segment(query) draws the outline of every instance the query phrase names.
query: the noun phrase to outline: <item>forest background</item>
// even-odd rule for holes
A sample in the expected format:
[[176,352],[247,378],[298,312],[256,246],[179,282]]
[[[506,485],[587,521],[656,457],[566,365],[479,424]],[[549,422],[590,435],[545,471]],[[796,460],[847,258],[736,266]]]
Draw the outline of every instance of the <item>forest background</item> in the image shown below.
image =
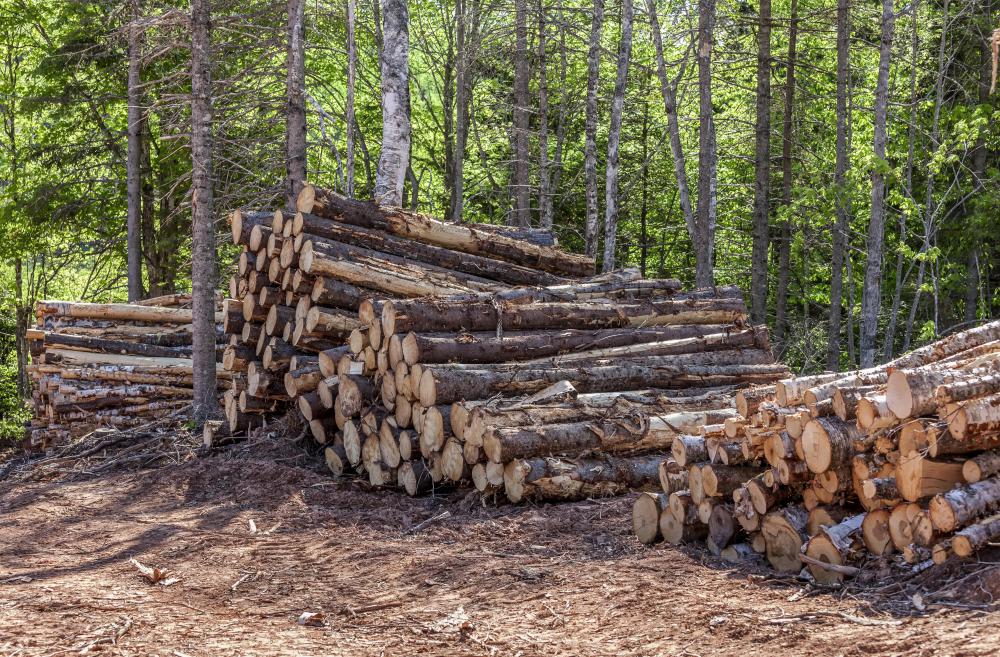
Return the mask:
[[[308,180],[360,198],[373,198],[382,137],[380,70],[385,10],[408,9],[410,146],[403,205],[442,218],[551,227],[568,250],[593,252],[601,264],[640,267],[647,275],[742,286],[756,320],[770,325],[777,354],[796,371],[811,372],[880,360],[993,315],[1000,301],[997,95],[991,95],[991,33],[998,23],[994,0],[761,0],[757,2],[717,0],[424,0],[215,0],[212,4],[213,173],[221,281],[227,280],[235,254],[223,239],[226,212],[236,207],[273,209],[286,203],[288,9],[303,6]],[[19,436],[27,387],[24,331],[33,321],[33,302],[44,297],[118,302],[127,299],[129,72],[138,116],[138,232],[144,296],[188,290],[191,284],[191,30],[187,3],[146,0],[0,0],[0,437]],[[347,92],[352,51],[356,74],[353,95]]]

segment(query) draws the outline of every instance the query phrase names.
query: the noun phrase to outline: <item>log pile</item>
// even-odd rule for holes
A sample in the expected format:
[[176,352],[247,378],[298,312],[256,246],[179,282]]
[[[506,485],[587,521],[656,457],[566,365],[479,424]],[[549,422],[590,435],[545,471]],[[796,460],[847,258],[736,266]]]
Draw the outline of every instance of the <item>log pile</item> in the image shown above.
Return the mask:
[[225,315],[230,342],[224,363],[232,372],[247,372],[245,389],[235,386],[227,401],[227,414],[288,412],[300,415],[333,473],[365,476],[373,486],[398,486],[413,496],[444,485],[465,485],[512,499],[570,499],[650,488],[669,475],[660,465],[676,436],[732,416],[732,393],[743,385],[771,383],[789,374],[773,360],[765,329],[746,327],[746,308],[736,287],[684,291],[676,280],[645,280],[633,269],[595,277],[593,260],[557,250],[550,236],[539,231],[440,222],[418,214],[349,199],[307,184],[297,199],[297,213],[233,213],[230,218],[234,243],[244,246]]
[[968,555],[1000,536],[1000,369],[1000,322],[993,322],[942,339],[881,366],[859,371],[792,378],[737,393],[736,414],[717,424],[706,423],[691,435],[677,438],[673,444],[674,465],[687,469],[682,477],[665,480],[661,491],[642,495],[632,509],[636,536],[648,543],[661,539],[674,543],[705,540],[711,551],[735,562],[759,553],[778,571],[799,572],[804,566],[819,583],[836,583],[859,572],[858,565],[867,558],[895,558],[918,567]]
[[[359,349],[368,359],[365,363],[352,361],[349,341],[362,325],[358,315],[364,301],[404,299],[426,295],[503,293],[521,284],[563,285],[593,272],[593,260],[558,251],[551,234],[545,231],[477,225],[451,225],[397,209],[387,209],[306,185],[298,201],[298,211],[252,212],[235,211],[228,216],[234,244],[242,247],[224,309],[224,328],[227,344],[222,366],[236,378],[224,400],[226,420],[231,427],[253,426],[272,414],[298,414],[318,444],[339,447],[347,424],[334,401],[367,395],[363,402],[367,408],[377,368],[374,350]],[[338,379],[340,373],[350,378],[340,390]]]
[[[28,370],[33,380],[33,416],[27,436],[27,448],[44,449],[64,443],[101,427],[127,428],[142,425],[186,406],[191,401],[191,314],[189,296],[176,294],[151,299],[135,304],[101,304],[58,301],[39,301],[36,307],[37,325],[26,333],[33,358]],[[233,384],[231,376],[221,376],[220,390]]]

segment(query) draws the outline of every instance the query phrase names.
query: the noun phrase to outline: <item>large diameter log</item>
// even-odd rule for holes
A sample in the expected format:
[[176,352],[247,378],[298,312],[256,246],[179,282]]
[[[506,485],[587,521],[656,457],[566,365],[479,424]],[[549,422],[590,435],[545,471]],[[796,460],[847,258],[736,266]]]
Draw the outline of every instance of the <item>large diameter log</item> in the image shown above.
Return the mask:
[[627,458],[608,457],[601,459],[582,459],[571,461],[554,458],[541,458],[511,461],[504,467],[504,489],[508,498],[515,503],[525,499],[548,500],[570,500],[622,494],[627,491],[653,487],[658,483],[658,466],[663,457],[652,455]]
[[295,235],[304,233],[309,236],[317,236],[346,244],[364,247],[396,256],[403,257],[514,285],[549,285],[564,282],[563,278],[530,267],[526,267],[504,261],[466,253],[396,236],[382,231],[363,228],[310,214],[299,212],[295,217],[292,230]]
[[889,409],[901,419],[931,414],[937,409],[938,403],[936,391],[939,386],[950,383],[978,379],[984,368],[979,368],[979,371],[974,373],[948,368],[930,366],[913,370],[896,370],[889,376],[886,388],[886,398]]
[[659,300],[622,304],[612,304],[597,302],[551,302],[520,304],[493,299],[475,302],[445,299],[436,300],[419,299],[385,302],[382,308],[382,327],[385,333],[452,331],[496,331],[500,326],[504,330],[604,329],[630,326],[639,327],[699,324],[742,324],[746,318],[745,304],[738,298],[675,300]]
[[709,526],[699,522],[686,522],[676,517],[669,509],[661,513],[659,526],[661,534],[666,542],[676,545],[703,541],[707,537]]
[[946,534],[969,524],[979,517],[997,508],[1000,503],[1000,478],[993,477],[975,483],[959,486],[935,496],[931,501],[929,506],[930,516],[934,529]]
[[816,418],[805,426],[801,441],[806,464],[813,473],[821,473],[833,467],[848,464],[854,452],[854,441],[861,440],[862,435],[856,424],[845,422],[836,418]]
[[498,393],[517,394],[536,392],[558,381],[567,380],[583,392],[619,391],[644,389],[653,386],[666,388],[709,387],[771,382],[786,374],[787,370],[782,365],[738,365],[726,367],[697,366],[687,367],[646,367],[629,363],[624,364],[581,368],[520,369],[493,371],[489,370],[455,369],[431,365],[424,367],[418,386],[420,403],[425,406],[448,404],[461,400],[485,399]]
[[497,336],[496,332],[426,334],[408,333],[401,343],[403,360],[409,365],[417,363],[495,363],[542,358],[579,350],[588,350],[698,337],[723,333],[729,328],[724,325],[703,325],[695,324],[658,327],[637,327],[627,330],[617,329],[544,331],[510,331]]
[[953,437],[960,441],[968,439],[977,434],[995,433],[1000,431],[1000,394],[994,394],[989,396],[962,402],[960,407],[951,414],[948,420],[948,427]]
[[594,274],[594,259],[559,251],[459,224],[447,224],[424,216],[394,208],[382,208],[373,203],[353,200],[307,184],[303,186],[295,204],[298,211],[332,219],[355,226],[381,231],[454,250],[503,260],[564,276],[586,276]]
[[913,452],[901,456],[895,471],[896,486],[902,498],[908,501],[916,501],[923,498],[948,491],[958,484],[964,481],[962,474],[963,463],[959,462],[955,463],[931,460],[923,457],[921,453]]
[[863,541],[867,550],[876,556],[890,553],[894,547],[889,529],[890,513],[889,509],[874,509],[868,511],[863,520],[861,531]]

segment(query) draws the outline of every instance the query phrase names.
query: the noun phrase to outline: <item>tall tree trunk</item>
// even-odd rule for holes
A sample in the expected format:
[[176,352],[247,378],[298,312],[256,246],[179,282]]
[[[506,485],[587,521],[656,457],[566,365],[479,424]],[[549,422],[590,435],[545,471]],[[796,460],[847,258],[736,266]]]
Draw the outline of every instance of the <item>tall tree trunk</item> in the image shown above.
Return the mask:
[[754,214],[751,271],[751,319],[754,324],[763,324],[766,320],[768,284],[769,211],[770,163],[771,102],[770,77],[771,58],[770,47],[771,25],[771,0],[760,0],[758,40],[758,60],[756,97]]
[[[966,289],[964,309],[964,323],[970,323],[976,320],[978,312],[980,277],[980,250],[978,241],[974,235],[967,256]],[[985,183],[987,152],[984,129],[979,135],[974,146],[972,171],[974,178],[973,186],[975,191],[981,191]],[[984,105],[989,102],[991,75],[991,48],[984,39],[981,49],[979,92],[979,102]],[[992,25],[992,0],[984,0],[982,8],[982,23],[985,34]]]
[[[914,0],[911,9],[913,17],[911,24],[910,98],[909,103],[910,110],[908,134],[908,147],[906,163],[904,169],[905,196],[915,202],[913,191],[913,172],[915,156],[916,136],[918,125],[918,98],[917,75],[919,67],[919,0]],[[907,213],[899,212],[897,220],[897,246],[893,297],[883,347],[883,358],[887,361],[893,357],[895,345],[896,332],[902,299],[903,283],[912,268],[912,262],[904,277],[904,267],[908,249],[904,248],[907,237]]]
[[140,221],[142,240],[142,251],[145,264],[149,295],[154,297],[167,293],[164,283],[162,247],[158,238],[155,222],[156,200],[151,161],[152,134],[149,121],[144,113],[142,120],[140,147],[141,209]]
[[453,169],[453,179],[450,198],[449,217],[456,222],[462,222],[464,186],[464,156],[467,139],[468,125],[468,108],[471,53],[468,52],[467,37],[467,20],[465,0],[455,0],[456,46],[456,69],[455,80],[456,112],[454,150],[452,155]]
[[454,192],[454,159],[455,135],[456,57],[456,50],[454,39],[453,27],[449,25],[445,29],[445,35],[447,46],[442,76],[442,110],[444,173],[444,188],[450,200]]
[[[926,177],[923,225],[923,239],[918,258],[918,271],[914,296],[909,312],[904,337],[903,352],[908,351],[911,342],[914,323],[921,295],[927,262],[927,255],[935,238],[935,218],[936,212],[933,194],[936,177],[934,168],[929,168]],[[944,98],[944,87],[948,64],[946,53],[948,22],[949,0],[944,0],[941,12],[941,25],[937,76],[935,82],[935,97],[930,138],[933,160],[940,148],[940,116]]]
[[604,11],[604,0],[594,0],[588,55],[588,69],[585,126],[585,160],[584,164],[585,174],[586,200],[585,251],[588,256],[596,257],[598,242],[598,221],[597,133],[600,56],[600,42]]
[[866,246],[866,263],[862,296],[862,319],[860,349],[861,368],[871,367],[875,362],[875,348],[878,326],[878,319],[881,302],[881,279],[884,250],[884,234],[886,182],[882,167],[886,157],[889,74],[895,23],[893,0],[882,0],[881,41],[878,74],[875,92],[873,152],[875,161],[872,173],[872,198],[871,215]]
[[22,260],[19,256],[14,262],[15,274],[15,349],[17,368],[16,388],[20,399],[28,399],[31,395],[31,385],[28,370],[28,358],[30,350],[26,334],[28,329],[31,313],[31,305],[25,297]]
[[628,71],[631,53],[634,9],[632,0],[623,0],[621,34],[617,64],[616,81],[612,101],[606,165],[604,245],[603,271],[608,272],[615,268],[617,231],[619,216],[618,191],[619,175],[619,154],[622,118]]
[[[559,91],[560,97],[558,119],[556,129],[556,141],[553,158],[551,165],[551,179],[549,185],[550,192],[546,200],[547,206],[546,213],[550,220],[554,222],[554,196],[558,191],[562,177],[563,153],[567,127],[568,101],[569,94],[567,88],[568,56],[566,42],[566,26],[562,19],[562,12],[559,11],[559,51],[560,55],[559,78],[560,82]],[[551,228],[551,225],[542,227]]]
[[540,226],[544,228],[551,228],[553,223],[551,198],[549,189],[550,181],[548,150],[548,92],[547,69],[547,28],[544,1],[538,0],[537,6],[538,48],[538,114],[539,130],[538,134],[539,162],[539,204]]
[[305,0],[287,0],[287,31],[286,82],[287,111],[286,120],[286,194],[288,207],[293,209],[299,191],[306,180],[307,172],[305,93]]
[[642,90],[643,90],[641,138],[642,148],[641,154],[642,160],[640,175],[641,193],[640,218],[640,270],[645,276],[648,254],[648,193],[649,171],[649,146],[648,142],[649,130],[649,105],[648,100],[649,74],[644,76]]
[[143,297],[142,264],[142,228],[141,223],[142,205],[141,146],[142,113],[141,66],[141,29],[137,24],[140,17],[141,8],[138,0],[132,0],[131,5],[132,23],[129,27],[128,39],[127,110],[127,158],[126,185],[127,207],[127,276],[128,302],[135,302]]
[[215,293],[218,278],[215,245],[213,181],[213,166],[211,46],[211,17],[210,0],[192,0],[191,19],[192,42],[191,53],[192,96],[191,105],[192,200],[192,328],[193,394],[192,417],[198,422],[218,414],[219,408],[216,393],[216,362]]
[[840,343],[845,251],[850,223],[846,185],[846,175],[850,165],[847,144],[847,87],[849,82],[850,6],[849,0],[838,0],[837,13],[837,76],[836,127],[835,196],[835,208],[836,220],[832,233],[832,273],[831,277],[829,322],[827,346],[826,368],[831,371],[838,371],[840,361]]
[[[649,17],[656,55],[657,71],[667,119],[668,134],[677,185],[679,203],[690,240],[696,254],[703,251],[700,232],[692,207],[684,153],[682,145],[676,106],[676,94],[677,82],[683,73],[683,65],[675,81],[671,82],[667,76],[660,25],[658,19],[655,0],[645,0]],[[664,256],[661,250],[661,262]]]
[[699,288],[714,285],[714,238],[717,202],[716,193],[716,143],[712,96],[711,59],[713,46],[713,36],[716,14],[716,0],[699,0],[698,43],[697,55],[699,79],[699,171],[697,209],[697,218],[700,246],[696,246],[696,283]]
[[404,185],[409,163],[411,136],[408,55],[409,50],[408,11],[407,0],[382,0],[383,34],[381,65],[382,144],[377,170],[375,192],[376,201],[380,204],[397,207],[402,206]]
[[786,217],[781,223],[778,247],[778,281],[776,293],[775,341],[782,349],[785,342],[788,326],[788,318],[787,307],[790,270],[791,230],[790,208],[792,200],[792,156],[795,78],[798,27],[797,0],[791,0],[790,13],[788,53],[786,67],[785,100],[783,117],[782,140],[782,202],[786,209]]
[[346,153],[345,190],[348,197],[355,198],[355,134],[357,130],[355,103],[356,80],[357,74],[357,46],[355,34],[357,9],[356,0],[347,0],[347,32],[348,68],[346,98]]
[[528,139],[529,122],[529,74],[527,40],[527,0],[515,0],[515,42],[513,132],[514,152],[513,175],[513,195],[514,205],[511,224],[525,227],[530,225],[530,195]]

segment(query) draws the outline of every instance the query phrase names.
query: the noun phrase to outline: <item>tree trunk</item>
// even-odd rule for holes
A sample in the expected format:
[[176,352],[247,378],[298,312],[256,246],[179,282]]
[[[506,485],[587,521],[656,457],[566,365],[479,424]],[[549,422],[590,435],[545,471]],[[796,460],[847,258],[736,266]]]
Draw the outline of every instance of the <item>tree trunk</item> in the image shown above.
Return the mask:
[[553,222],[552,215],[548,146],[548,125],[549,117],[547,67],[547,27],[544,4],[544,0],[538,0],[537,4],[538,54],[538,124],[539,174],[538,205],[539,209],[539,225],[544,228],[551,228]]
[[[457,49],[455,82],[456,90],[456,110],[454,152],[452,156],[453,168],[453,183],[451,191],[449,218],[456,223],[463,221],[464,193],[464,161],[468,134],[469,110],[472,88],[472,78],[471,65],[476,47],[476,25],[469,25],[470,18],[467,14],[466,2],[470,0],[455,0],[455,12]],[[472,5],[473,23],[476,12],[475,0]]]
[[598,104],[601,38],[601,34],[604,12],[604,0],[594,0],[588,55],[588,69],[585,126],[585,163],[584,161],[586,196],[585,252],[590,257],[596,257],[598,244],[598,210],[597,141]]
[[709,287],[714,284],[714,238],[717,204],[716,171],[717,163],[716,140],[712,101],[711,61],[716,14],[716,0],[699,0],[698,41],[697,59],[699,75],[699,171],[697,209],[697,220],[700,242],[696,247],[696,286]]
[[[141,146],[143,119],[141,80],[141,30],[134,22],[129,28],[128,44],[127,113],[127,215],[127,262],[128,302],[135,302],[143,297],[142,272],[142,233],[141,229],[142,195]],[[138,22],[141,10],[139,0],[132,0],[131,5],[132,21]]]
[[[701,245],[701,237],[691,203],[689,187],[677,113],[676,91],[677,81],[671,82],[667,77],[660,26],[658,19],[655,0],[645,0],[656,53],[657,69],[667,120],[668,134],[678,191],[678,199],[689,237],[692,243],[695,254],[701,253],[704,249]],[[684,72],[683,65],[677,80]]]
[[797,0],[791,0],[788,50],[786,66],[786,73],[782,136],[782,201],[787,213],[781,224],[778,248],[778,281],[776,295],[775,341],[781,350],[786,341],[788,326],[788,317],[787,308],[790,271],[791,227],[790,207],[792,200],[792,148],[795,86],[795,72],[797,53],[798,20],[797,13]]
[[885,165],[887,137],[887,118],[890,66],[895,23],[894,4],[892,0],[882,0],[882,30],[878,74],[875,92],[873,152],[875,161],[872,173],[872,198],[871,215],[866,246],[867,251],[862,302],[862,323],[860,357],[862,367],[871,367],[875,362],[875,348],[878,326],[878,319],[881,302],[881,280],[884,245],[884,236],[886,181],[883,169]]
[[560,81],[559,92],[560,97],[558,119],[556,129],[556,143],[551,164],[551,173],[549,185],[549,194],[545,199],[541,214],[543,219],[541,227],[545,229],[551,229],[554,218],[554,196],[558,191],[561,180],[563,161],[563,150],[566,137],[569,95],[567,88],[568,58],[566,42],[566,28],[561,11],[558,11],[560,44],[559,48],[560,58],[559,77]]
[[619,170],[619,155],[622,118],[629,63],[631,54],[633,19],[633,0],[623,0],[623,8],[615,87],[613,92],[606,164],[605,199],[604,248],[603,271],[608,272],[614,270],[616,255],[615,250],[619,216],[618,190]]
[[513,132],[514,156],[512,181],[514,206],[510,224],[523,227],[530,226],[530,195],[528,139],[529,135],[529,71],[527,41],[527,0],[515,0],[515,31]]
[[832,236],[832,266],[830,290],[830,306],[826,364],[828,370],[835,371],[839,369],[844,266],[850,227],[850,214],[846,186],[846,176],[850,166],[847,142],[847,87],[849,82],[850,16],[850,0],[838,0],[837,13],[837,97],[835,184],[835,207],[836,219]]
[[191,141],[192,163],[192,278],[193,394],[192,414],[195,420],[202,421],[217,414],[219,410],[216,395],[216,368],[215,293],[218,278],[215,245],[213,179],[213,165],[211,47],[211,13],[209,0],[193,0],[191,16],[192,42],[191,58],[192,92],[191,110],[192,132]]
[[408,7],[407,0],[382,0],[383,26],[383,41],[381,61],[381,102],[383,118],[382,145],[377,171],[375,197],[378,204],[396,207],[402,206],[404,183],[409,163],[411,137],[408,58],[409,52]]
[[305,0],[287,0],[287,25],[286,88],[287,107],[286,122],[286,199],[288,208],[294,208],[298,193],[307,176],[305,90]]
[[770,78],[771,57],[770,50],[771,26],[771,0],[761,0],[759,9],[758,56],[756,103],[754,211],[751,284],[751,322],[762,325],[766,320],[768,292],[768,278],[769,216],[771,101]]
[[355,104],[355,94],[358,56],[355,34],[357,6],[356,0],[347,0],[347,21],[346,28],[347,32],[348,66],[346,97],[346,152],[345,193],[350,198],[355,197],[355,134],[357,130]]
[[658,482],[658,468],[663,456],[652,455],[629,458],[606,457],[601,459],[587,459],[569,461],[552,458],[541,458],[513,461],[504,468],[504,488],[508,498],[515,503],[524,499],[545,500],[572,500],[619,494],[624,491],[654,487]]

